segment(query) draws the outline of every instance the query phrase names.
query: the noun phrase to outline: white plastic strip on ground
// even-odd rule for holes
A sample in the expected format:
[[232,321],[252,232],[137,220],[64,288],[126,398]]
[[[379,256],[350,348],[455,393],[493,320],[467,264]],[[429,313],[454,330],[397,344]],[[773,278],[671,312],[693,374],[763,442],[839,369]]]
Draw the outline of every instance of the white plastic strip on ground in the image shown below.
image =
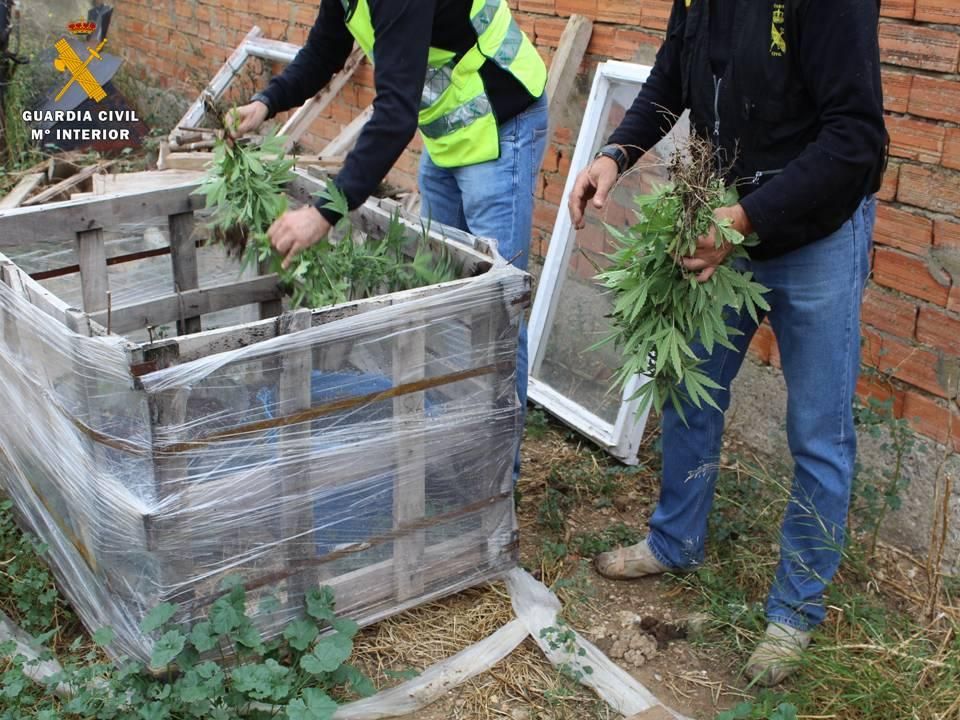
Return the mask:
[[[654,707],[663,707],[678,720],[690,719],[662,705],[649,690],[613,662],[593,644],[572,631],[573,639],[554,648],[549,640],[558,627],[559,600],[548,588],[520,568],[507,572],[506,581],[516,618],[483,640],[428,668],[417,677],[373,696],[340,706],[334,714],[334,720],[378,720],[410,714],[436,701],[458,685],[488,670],[506,657],[529,636],[533,637],[554,666],[573,670],[576,676],[616,711],[628,717]],[[44,680],[62,670],[56,661],[38,662],[44,650],[0,612],[0,642],[13,639],[17,644],[17,652],[28,659],[23,671],[33,680],[44,685]],[[253,702],[249,709],[271,712],[280,708]],[[56,694],[71,695],[70,687],[59,686]]]

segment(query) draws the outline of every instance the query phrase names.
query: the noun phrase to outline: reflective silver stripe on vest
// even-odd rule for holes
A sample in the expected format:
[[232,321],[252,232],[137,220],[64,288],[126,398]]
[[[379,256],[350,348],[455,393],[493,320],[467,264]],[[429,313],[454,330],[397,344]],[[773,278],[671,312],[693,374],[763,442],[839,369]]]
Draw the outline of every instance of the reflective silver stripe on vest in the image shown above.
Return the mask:
[[483,34],[492,22],[500,6],[500,0],[487,0],[479,12],[471,18],[471,22],[478,36]]
[[451,84],[452,73],[456,63],[456,59],[451,59],[451,61],[437,68],[429,67],[427,68],[425,81],[421,96],[420,105],[421,110],[428,108],[434,104]]
[[419,126],[424,136],[430,139],[437,139],[450,134],[469,125],[492,112],[491,106],[488,97],[484,94],[476,97],[453,110],[449,113],[427,124]]
[[510,25],[499,48],[492,58],[497,64],[504,68],[507,69],[516,57],[524,39],[523,33],[521,29],[515,21],[511,19]]

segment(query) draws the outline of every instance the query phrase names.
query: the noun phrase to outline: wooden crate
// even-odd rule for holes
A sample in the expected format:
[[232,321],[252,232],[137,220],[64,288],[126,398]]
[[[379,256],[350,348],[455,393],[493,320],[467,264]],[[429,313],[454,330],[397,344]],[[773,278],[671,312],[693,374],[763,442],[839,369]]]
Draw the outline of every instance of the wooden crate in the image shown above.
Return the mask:
[[[198,272],[194,214],[203,202],[189,183],[161,190],[92,198],[0,213],[0,251],[21,243],[74,243],[83,302],[82,308],[71,308],[5,256],[0,256],[0,368],[11,421],[0,426],[0,481],[26,524],[47,544],[59,582],[88,627],[112,626],[117,634],[111,651],[148,661],[153,641],[138,630],[143,615],[160,602],[175,602],[183,619],[202,617],[229,575],[243,579],[253,611],[267,594],[279,599],[279,608],[256,616],[264,632],[274,632],[300,611],[304,591],[321,584],[334,587],[340,610],[363,624],[494,577],[515,565],[517,544],[512,492],[513,457],[520,430],[515,387],[517,331],[530,295],[530,277],[506,264],[485,240],[435,225],[428,231],[431,247],[449,252],[461,268],[459,280],[320,309],[284,310],[277,278],[269,274],[205,287]],[[108,308],[108,265],[143,262],[145,256],[169,255],[176,293]],[[168,217],[169,247],[108,258],[103,233],[146,217]],[[259,302],[260,320],[204,330],[205,316],[215,311]],[[356,213],[355,225],[368,234],[384,233],[392,208],[372,200]],[[319,187],[319,181],[299,173],[287,191],[302,202]],[[137,330],[175,324],[176,337],[133,341]],[[418,218],[403,219],[411,243],[423,230]]]

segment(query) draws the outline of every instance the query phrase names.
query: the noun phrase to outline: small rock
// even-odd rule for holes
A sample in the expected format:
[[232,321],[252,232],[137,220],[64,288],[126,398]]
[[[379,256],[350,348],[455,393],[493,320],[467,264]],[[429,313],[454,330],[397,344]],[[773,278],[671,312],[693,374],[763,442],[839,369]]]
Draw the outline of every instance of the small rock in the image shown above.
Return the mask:
[[530,716],[530,712],[528,710],[520,708],[514,708],[510,714],[511,720],[529,720]]
[[654,679],[658,682],[663,682],[663,676],[658,673],[654,673]]

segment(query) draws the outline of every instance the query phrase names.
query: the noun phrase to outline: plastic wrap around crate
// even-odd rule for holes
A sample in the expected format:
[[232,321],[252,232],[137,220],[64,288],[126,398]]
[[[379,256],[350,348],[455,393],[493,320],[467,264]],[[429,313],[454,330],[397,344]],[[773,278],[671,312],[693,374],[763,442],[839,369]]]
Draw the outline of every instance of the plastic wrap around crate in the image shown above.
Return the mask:
[[[198,250],[191,223],[198,201],[187,184],[160,191],[84,200],[0,213],[0,250],[29,243],[33,254],[73,243],[85,309],[74,310],[5,257],[0,256],[0,371],[9,421],[0,425],[0,482],[26,524],[45,542],[59,583],[89,629],[110,626],[116,631],[111,653],[149,660],[153,640],[139,631],[140,620],[159,602],[177,603],[181,620],[203,616],[229,575],[242,578],[257,624],[268,635],[300,612],[304,591],[319,584],[334,587],[339,610],[362,624],[495,577],[516,564],[516,534],[512,495],[512,462],[520,428],[515,383],[518,320],[529,301],[529,277],[508,265],[486,241],[433,225],[429,241],[456,259],[460,280],[316,310],[286,310],[274,276],[261,276],[205,286],[190,265]],[[143,261],[143,251],[107,257],[114,228],[141,228],[137,218],[165,219],[176,293],[106,308],[107,266]],[[211,314],[258,303],[261,320],[206,330]],[[357,212],[354,224],[369,235],[385,232],[390,212],[372,201]],[[314,179],[300,175],[288,192],[303,199],[318,186]],[[257,610],[267,594],[281,602],[269,615]],[[43,271],[62,287],[69,269]],[[407,218],[410,239],[423,233],[418,219]],[[178,328],[174,337],[157,338],[161,326]]]

